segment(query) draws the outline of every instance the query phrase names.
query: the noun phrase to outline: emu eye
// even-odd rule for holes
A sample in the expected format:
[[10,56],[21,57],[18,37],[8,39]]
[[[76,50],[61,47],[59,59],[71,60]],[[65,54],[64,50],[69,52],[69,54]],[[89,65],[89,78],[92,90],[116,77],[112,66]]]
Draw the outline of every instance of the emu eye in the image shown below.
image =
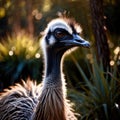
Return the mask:
[[61,39],[67,36],[68,35],[65,30],[55,30],[54,33],[55,37]]
[[59,31],[58,30],[55,34],[56,37],[58,38],[62,38],[66,36],[66,33]]

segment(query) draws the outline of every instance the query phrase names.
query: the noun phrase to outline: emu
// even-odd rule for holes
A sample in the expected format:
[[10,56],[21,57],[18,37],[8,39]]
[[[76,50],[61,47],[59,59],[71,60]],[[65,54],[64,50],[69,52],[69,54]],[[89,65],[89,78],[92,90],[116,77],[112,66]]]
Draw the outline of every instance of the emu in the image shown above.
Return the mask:
[[42,83],[37,85],[36,82],[34,82],[29,79],[25,82],[23,80],[21,84],[19,83],[14,86],[11,86],[10,89],[5,89],[3,93],[1,93],[0,98],[0,120],[77,120],[77,118],[73,110],[70,102],[66,97],[66,85],[63,74],[62,73],[62,65],[64,53],[69,49],[80,46],[86,47],[90,47],[90,43],[79,36],[79,33],[81,30],[80,26],[74,21],[70,19],[66,18],[56,18],[50,22],[44,32],[41,42],[42,47],[44,56],[44,75]]

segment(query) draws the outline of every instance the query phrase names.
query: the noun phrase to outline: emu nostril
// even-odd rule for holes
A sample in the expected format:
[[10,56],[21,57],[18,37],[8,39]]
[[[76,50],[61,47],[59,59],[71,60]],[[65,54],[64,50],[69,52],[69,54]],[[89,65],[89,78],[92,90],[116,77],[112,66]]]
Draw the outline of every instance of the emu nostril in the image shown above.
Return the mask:
[[84,40],[80,39],[78,40],[77,38],[76,41],[81,43],[86,42]]

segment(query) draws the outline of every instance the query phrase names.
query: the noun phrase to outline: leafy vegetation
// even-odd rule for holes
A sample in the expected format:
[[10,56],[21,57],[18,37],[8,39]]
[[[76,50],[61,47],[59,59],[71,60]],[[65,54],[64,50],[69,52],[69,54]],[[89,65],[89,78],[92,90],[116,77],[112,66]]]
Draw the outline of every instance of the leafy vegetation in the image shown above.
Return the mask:
[[40,58],[41,56],[39,46],[39,41],[35,41],[35,40],[26,35],[20,35],[16,36],[8,37],[6,41],[2,41],[0,44],[0,78],[1,88],[3,85],[3,88],[13,84],[21,79],[24,79],[28,77],[28,76],[35,80],[39,80],[41,75],[40,74],[41,61]]
[[[96,58],[93,58],[93,64],[85,63],[87,64],[90,75],[90,78],[86,75],[78,62],[72,54],[71,58],[72,56],[73,61],[78,69],[83,79],[83,83],[79,84],[81,89],[82,89],[81,92],[78,92],[74,90],[70,90],[69,93],[70,93],[69,96],[76,104],[76,109],[81,115],[81,120],[118,120],[120,116],[119,101],[120,103],[120,91],[119,93],[120,87],[120,81],[118,77],[117,71],[118,71],[117,67],[117,63],[112,69],[111,72],[104,72],[103,66],[102,64],[100,65],[97,63]],[[80,81],[79,79],[78,77],[78,81]]]

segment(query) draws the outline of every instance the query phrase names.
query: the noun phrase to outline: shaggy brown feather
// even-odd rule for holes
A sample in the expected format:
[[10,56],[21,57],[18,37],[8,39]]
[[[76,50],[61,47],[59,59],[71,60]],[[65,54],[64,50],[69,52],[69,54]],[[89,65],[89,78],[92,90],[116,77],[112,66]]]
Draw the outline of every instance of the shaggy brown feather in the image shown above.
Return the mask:
[[23,81],[22,80],[22,85],[20,84],[16,84],[15,86],[11,86],[10,89],[5,89],[3,93],[0,94],[0,120],[20,120],[22,119],[26,120],[30,120],[34,110],[38,102],[38,97],[40,96],[38,96],[41,90],[40,89],[40,85],[37,86],[36,83],[34,83],[28,79],[26,83]]
[[42,88],[42,84],[36,85],[36,83],[28,79],[27,82],[22,81],[22,85],[20,84],[16,84],[15,86],[11,86],[10,89],[5,89],[3,93],[0,94],[0,120],[23,120],[21,119],[28,120],[77,120],[71,106],[72,106],[69,101],[65,98],[62,91],[63,91],[63,89],[58,87],[53,87],[47,88],[43,90],[42,94],[41,95]]

